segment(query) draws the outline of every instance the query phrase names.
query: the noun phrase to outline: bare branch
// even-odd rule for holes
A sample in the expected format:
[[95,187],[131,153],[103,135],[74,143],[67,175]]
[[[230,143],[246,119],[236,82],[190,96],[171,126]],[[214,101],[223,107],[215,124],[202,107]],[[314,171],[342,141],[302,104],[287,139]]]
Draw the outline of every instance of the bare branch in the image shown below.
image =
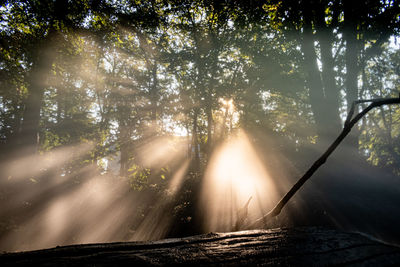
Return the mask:
[[[286,194],[270,212],[253,222],[247,225],[246,228],[253,228],[265,226],[268,220],[280,214],[280,213],[283,208],[292,197],[315,172],[319,167],[325,163],[327,159],[343,140],[350,132],[353,126],[365,115],[372,109],[383,105],[400,104],[400,93],[398,98],[384,98],[376,99],[360,100],[354,101],[347,117],[346,122],[342,131],[336,139],[329,147],[320,158],[317,159],[314,163],[308,170],[292,187]],[[367,102],[371,102],[371,104],[369,105],[359,113],[352,119],[354,111],[355,105]]]

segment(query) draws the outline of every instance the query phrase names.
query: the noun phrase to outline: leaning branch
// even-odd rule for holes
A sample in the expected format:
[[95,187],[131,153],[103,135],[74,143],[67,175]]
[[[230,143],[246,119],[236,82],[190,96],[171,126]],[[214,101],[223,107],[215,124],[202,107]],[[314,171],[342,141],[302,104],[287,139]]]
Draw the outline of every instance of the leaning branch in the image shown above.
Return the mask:
[[[292,187],[286,194],[270,212],[258,219],[254,222],[246,226],[246,228],[253,228],[265,226],[268,220],[280,214],[280,213],[283,208],[292,197],[315,172],[319,167],[325,163],[327,159],[343,140],[350,132],[353,126],[365,115],[373,108],[383,106],[383,105],[400,104],[400,93],[398,98],[390,98],[376,99],[360,100],[354,101],[352,105],[346,120],[342,131],[336,139],[329,147],[320,158],[317,159],[314,163],[308,170]],[[359,113],[353,118],[353,115],[356,105],[361,103],[365,103],[370,102],[372,103]]]

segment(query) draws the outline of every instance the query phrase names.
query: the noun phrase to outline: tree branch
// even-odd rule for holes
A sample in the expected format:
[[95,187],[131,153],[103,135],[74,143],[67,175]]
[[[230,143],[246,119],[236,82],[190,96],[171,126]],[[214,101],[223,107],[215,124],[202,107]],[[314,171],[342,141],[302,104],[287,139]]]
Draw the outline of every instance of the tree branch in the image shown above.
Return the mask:
[[[280,213],[283,208],[292,197],[315,172],[319,167],[325,163],[327,159],[343,140],[350,132],[353,126],[365,115],[372,109],[383,105],[400,104],[400,93],[398,98],[386,98],[376,99],[360,100],[354,101],[347,117],[343,130],[333,143],[329,147],[320,158],[317,159],[314,163],[308,170],[292,187],[286,194],[270,212],[253,222],[247,225],[246,228],[253,228],[265,226],[268,220],[280,214]],[[370,102],[372,103],[359,113],[352,119],[354,111],[356,105],[361,103]]]

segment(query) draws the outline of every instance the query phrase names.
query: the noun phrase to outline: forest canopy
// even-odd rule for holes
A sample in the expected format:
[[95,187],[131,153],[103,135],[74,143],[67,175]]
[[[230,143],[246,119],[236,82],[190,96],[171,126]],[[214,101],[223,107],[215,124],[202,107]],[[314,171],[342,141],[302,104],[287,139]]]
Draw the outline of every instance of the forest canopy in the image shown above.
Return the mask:
[[[115,239],[129,239],[139,233],[141,239],[152,239],[173,235],[193,233],[202,228],[201,218],[210,211],[197,212],[197,201],[209,199],[201,193],[203,186],[215,187],[215,182],[207,178],[207,174],[213,172],[222,177],[244,176],[255,173],[263,166],[285,169],[284,162],[291,162],[290,175],[317,156],[340,132],[353,101],[363,99],[398,97],[400,89],[400,3],[396,0],[311,0],[222,1],[218,0],[171,1],[51,0],[27,0],[23,1],[3,1],[0,10],[0,148],[1,184],[0,200],[14,205],[1,204],[0,239],[11,240],[10,232],[24,233],[22,214],[50,214],[53,209],[42,205],[56,202],[64,193],[71,201],[86,189],[93,193],[85,194],[88,203],[97,201],[96,192],[102,192],[102,208],[94,208],[90,218],[97,218],[106,213],[119,218],[118,230],[107,232]],[[357,158],[364,164],[388,170],[396,175],[400,175],[400,109],[396,106],[384,106],[364,117],[347,139],[342,156]],[[97,237],[79,239],[82,227],[92,220],[69,227],[70,234],[57,229],[53,239],[37,241],[38,247],[60,242],[98,241]],[[218,221],[212,222],[208,229],[230,230],[232,220],[221,225]],[[231,210],[243,205],[252,193],[248,191],[236,198],[241,199]],[[149,223],[164,216],[170,219],[163,219],[164,228]],[[258,166],[252,169],[234,168],[244,162]],[[129,202],[117,212],[113,205],[119,201]],[[105,220],[99,233],[115,222]],[[254,180],[256,184],[268,187],[270,182]],[[101,183],[88,182],[87,177],[96,177]],[[73,209],[90,204],[74,203]],[[211,209],[219,214],[224,207]],[[220,197],[225,193],[209,190]],[[143,225],[153,226],[142,231]],[[238,182],[237,187],[248,188]],[[65,206],[54,207],[55,212]],[[55,218],[51,224],[60,224]],[[269,175],[281,174],[276,170]]]

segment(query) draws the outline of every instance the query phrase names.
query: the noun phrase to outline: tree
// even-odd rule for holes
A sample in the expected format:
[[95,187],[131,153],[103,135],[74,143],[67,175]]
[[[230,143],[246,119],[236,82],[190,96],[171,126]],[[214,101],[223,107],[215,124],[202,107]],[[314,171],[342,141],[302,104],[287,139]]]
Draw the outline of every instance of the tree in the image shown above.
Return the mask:
[[[211,162],[213,152],[240,130],[245,131],[268,167],[276,163],[267,162],[267,154],[280,155],[299,166],[330,142],[342,128],[349,105],[353,100],[397,96],[399,52],[394,41],[399,36],[398,1],[287,0],[241,1],[87,1],[42,1],[30,0],[5,2],[0,9],[0,132],[2,161],[7,171],[11,162],[39,161],[49,155],[63,155],[50,167],[39,164],[33,175],[22,169],[17,188],[24,182],[28,190],[36,183],[50,187],[56,181],[66,179],[64,186],[75,189],[89,176],[88,169],[101,178],[117,179],[126,183],[126,191],[142,200],[135,223],[126,222],[125,227],[138,228],[144,214],[153,214],[158,210],[173,214],[177,227],[168,233],[190,234],[200,230],[201,215],[195,210],[204,172]],[[379,111],[364,117],[359,130],[347,141],[354,153],[359,143],[361,156],[372,164],[398,171],[399,159],[398,128],[399,111],[393,107],[382,107]],[[180,190],[170,189],[177,172],[179,176]],[[6,189],[0,192],[8,200],[16,191]],[[55,191],[44,198],[49,201],[56,195]],[[83,154],[77,152],[81,146],[87,148]],[[14,179],[5,172],[6,181]],[[12,151],[17,151],[17,157],[10,157]]]
[[[289,40],[297,39],[303,56],[300,67],[305,76],[309,99],[314,118],[319,140],[329,139],[341,128],[340,109],[343,103],[339,92],[344,92],[347,104],[353,101],[359,97],[358,81],[362,64],[372,53],[378,55],[383,44],[388,41],[389,36],[398,32],[398,22],[399,5],[394,1],[361,1],[357,2],[325,1],[296,1],[266,1],[262,3],[250,3],[253,8],[246,6],[247,10],[254,10],[250,17],[259,21],[261,17],[264,22],[272,25]],[[358,146],[353,136],[352,146]],[[345,71],[341,71],[343,65]]]
[[[364,120],[360,130],[360,146],[363,153],[372,164],[381,167],[388,167],[393,168],[398,173],[398,167],[400,163],[398,138],[399,134],[399,129],[398,125],[399,119],[399,108],[390,107],[381,107],[379,111],[369,115],[368,118]],[[379,98],[391,95],[396,96],[399,91],[399,72],[398,68],[399,56],[399,52],[391,49],[385,49],[381,56],[373,58],[367,61],[362,73],[362,95],[366,98]]]
[[5,21],[6,35],[3,40],[6,44],[3,53],[12,50],[14,53],[18,51],[18,55],[24,72],[23,77],[26,88],[26,97],[24,101],[20,128],[19,132],[15,131],[15,143],[19,146],[27,148],[32,152],[36,151],[39,139],[38,135],[39,131],[40,112],[43,100],[43,95],[45,90],[47,77],[52,68],[54,58],[58,51],[59,45],[66,41],[66,37],[69,31],[80,27],[88,11],[88,4],[84,1],[76,2],[73,6],[68,5],[68,1],[60,0],[56,1],[29,1],[25,2],[13,1],[7,4],[8,11],[5,15]]

